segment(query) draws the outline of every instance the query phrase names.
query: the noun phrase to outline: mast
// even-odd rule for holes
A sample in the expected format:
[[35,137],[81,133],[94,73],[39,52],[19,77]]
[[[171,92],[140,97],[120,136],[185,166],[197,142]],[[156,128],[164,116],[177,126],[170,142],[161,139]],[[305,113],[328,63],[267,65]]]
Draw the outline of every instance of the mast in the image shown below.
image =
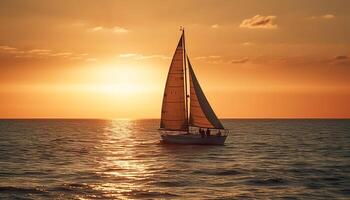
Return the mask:
[[186,63],[187,65],[186,57],[187,59],[186,53],[185,42],[185,38],[184,27],[182,27],[183,43],[183,47],[184,65],[184,79],[185,83],[184,87],[185,91],[185,110],[186,128],[188,133],[189,131],[189,115],[188,110],[189,112],[188,105],[188,97],[187,80],[187,68]]

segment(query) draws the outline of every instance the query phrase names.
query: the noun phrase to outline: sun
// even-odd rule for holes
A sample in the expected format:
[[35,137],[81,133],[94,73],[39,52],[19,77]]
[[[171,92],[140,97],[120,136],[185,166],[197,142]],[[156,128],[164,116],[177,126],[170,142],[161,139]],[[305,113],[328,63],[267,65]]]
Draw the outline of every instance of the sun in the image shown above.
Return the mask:
[[105,84],[97,85],[97,90],[103,93],[114,94],[131,94],[141,92],[146,88],[141,87],[138,85],[128,82],[123,82],[119,83]]
[[88,74],[91,78],[92,82],[88,84],[90,89],[94,91],[94,92],[112,95],[130,95],[134,94],[143,93],[153,89],[154,87],[152,79],[152,74],[143,66],[132,65],[128,64],[116,65],[111,64],[109,65],[105,65],[93,67]]

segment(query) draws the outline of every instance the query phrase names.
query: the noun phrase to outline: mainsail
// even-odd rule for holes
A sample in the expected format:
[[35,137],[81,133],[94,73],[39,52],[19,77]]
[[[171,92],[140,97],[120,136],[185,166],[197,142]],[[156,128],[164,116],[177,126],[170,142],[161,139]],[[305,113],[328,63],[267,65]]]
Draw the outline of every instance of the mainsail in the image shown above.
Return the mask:
[[190,112],[189,125],[193,126],[209,128],[224,129],[224,128],[220,121],[217,117],[210,105],[203,92],[196,77],[189,60],[187,56],[189,72],[190,90]]
[[185,103],[185,82],[184,77],[185,73],[184,66],[184,34],[182,34],[171,63],[166,83],[163,99],[160,128],[168,130],[187,130],[188,126],[188,120]]

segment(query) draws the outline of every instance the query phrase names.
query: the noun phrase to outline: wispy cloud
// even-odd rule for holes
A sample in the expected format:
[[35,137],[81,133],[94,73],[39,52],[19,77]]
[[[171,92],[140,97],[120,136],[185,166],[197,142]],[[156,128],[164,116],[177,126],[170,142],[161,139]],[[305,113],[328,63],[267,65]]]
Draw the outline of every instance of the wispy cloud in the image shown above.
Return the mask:
[[240,28],[259,29],[276,29],[277,27],[277,23],[276,25],[274,21],[276,18],[276,16],[269,16],[255,15],[254,17],[246,19],[243,20],[239,26]]
[[247,62],[250,61],[249,59],[244,57],[245,58],[232,59],[225,57],[227,58],[217,55],[212,55],[208,56],[201,56],[195,57],[192,59],[207,63],[214,64],[242,64]]
[[202,60],[208,58],[205,56],[197,56],[199,57],[195,57],[194,60]]
[[75,60],[83,59],[88,55],[87,53],[83,53],[65,52],[58,52],[48,49],[32,49],[28,50],[20,49],[15,47],[11,47],[6,45],[1,45],[0,48],[0,53],[13,55],[11,56],[14,58],[39,58],[39,59],[43,58],[58,57],[65,58],[69,58]]
[[51,50],[43,49],[31,49],[33,50],[29,50],[28,53],[47,53],[51,52]]
[[89,28],[88,31],[93,32],[108,32],[112,33],[121,34],[128,33],[129,31],[128,29],[118,26],[113,27],[111,28],[100,26],[95,26],[97,27]]
[[335,17],[335,15],[331,14],[324,14],[326,15],[316,16],[312,16],[305,18],[308,20],[314,20],[321,19],[328,20],[336,18]]
[[51,50],[43,49],[34,49],[27,51],[27,53],[32,54],[34,54],[40,56],[52,55],[51,52]]
[[73,53],[71,52],[60,52],[58,53],[54,53],[50,55],[53,56],[58,56],[67,57],[73,55]]
[[128,53],[124,54],[119,54],[118,58],[128,58],[137,60],[154,59],[170,59],[170,57],[168,56],[163,55],[159,54],[151,55],[146,55],[134,53]]
[[161,55],[150,55],[146,56],[142,56],[139,58],[137,58],[142,60],[143,59],[151,59],[155,58],[164,59],[170,59],[170,57],[169,56]]
[[207,57],[210,57],[208,58],[216,59],[222,57],[217,55],[212,55]]
[[245,42],[241,44],[244,46],[250,46],[255,45],[255,43],[249,42]]
[[215,29],[219,28],[219,25],[218,24],[214,24],[210,26],[212,27],[211,28]]
[[349,66],[350,68],[350,57],[346,55],[340,55],[336,56],[330,60],[330,63],[336,65],[340,65]]
[[208,61],[211,60],[209,61],[218,60],[220,57],[221,59],[221,56],[215,55],[211,55],[207,56],[201,56],[195,57],[192,59],[197,60],[204,60]]
[[349,57],[344,55],[342,55],[334,57],[335,60],[345,60],[349,59]]
[[127,33],[130,31],[126,29],[118,26],[117,26],[113,28],[113,32],[116,33]]
[[320,16],[324,19],[331,19],[335,18],[335,15],[329,14],[325,14],[327,15]]
[[124,58],[136,57],[140,55],[141,54],[131,53],[128,53],[124,54],[119,54],[119,57]]
[[249,58],[242,58],[238,59],[233,59],[229,61],[231,64],[240,64],[247,63],[249,60]]
[[5,46],[0,46],[0,50],[9,51],[17,50],[17,48],[8,46],[3,45]]
[[96,32],[104,29],[103,28],[102,26],[98,26],[93,28],[92,27],[91,31]]

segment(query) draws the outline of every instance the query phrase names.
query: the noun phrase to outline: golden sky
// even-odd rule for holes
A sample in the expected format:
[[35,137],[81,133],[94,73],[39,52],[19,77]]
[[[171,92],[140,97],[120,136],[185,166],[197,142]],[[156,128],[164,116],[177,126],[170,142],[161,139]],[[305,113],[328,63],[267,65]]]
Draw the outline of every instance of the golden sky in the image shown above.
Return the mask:
[[284,1],[274,0],[265,1],[255,0],[203,0],[199,1],[179,0],[175,1],[165,0],[129,1],[107,0],[25,0],[1,0],[0,8],[0,118],[159,118],[165,81],[172,56],[181,33],[178,28],[182,25],[186,27],[186,48],[198,78],[209,101],[219,117],[226,118],[350,118],[350,11],[350,1],[344,0],[311,0],[307,1],[295,0]]

